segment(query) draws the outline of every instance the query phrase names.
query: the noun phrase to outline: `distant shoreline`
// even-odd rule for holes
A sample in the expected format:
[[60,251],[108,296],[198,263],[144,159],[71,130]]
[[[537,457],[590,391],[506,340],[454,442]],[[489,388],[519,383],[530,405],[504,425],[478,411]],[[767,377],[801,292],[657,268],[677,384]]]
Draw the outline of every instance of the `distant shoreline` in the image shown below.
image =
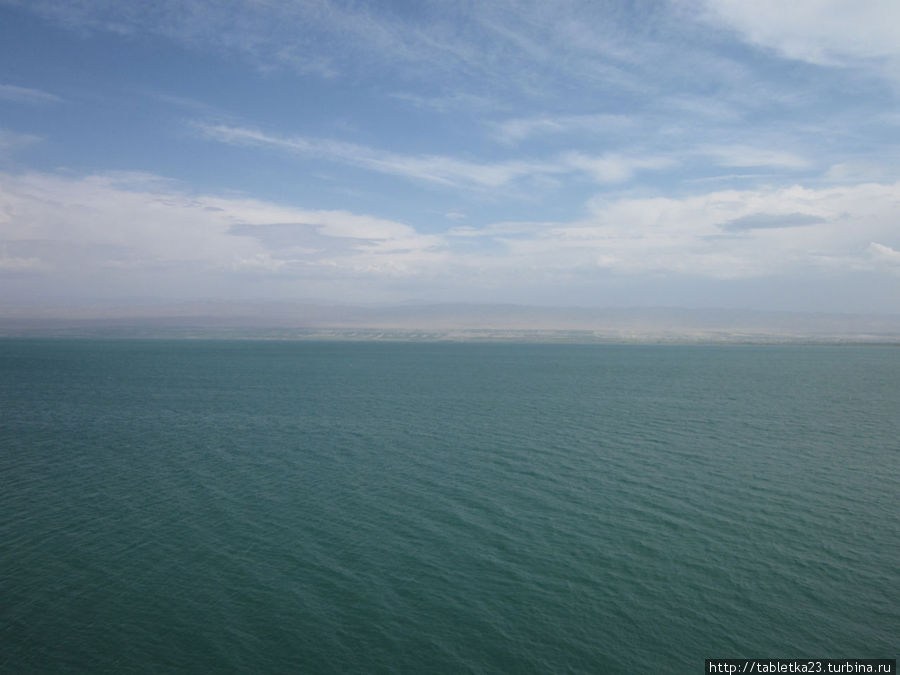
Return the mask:
[[411,342],[540,343],[568,344],[863,344],[900,344],[900,315],[886,315],[782,312],[726,309],[545,307],[532,306],[459,304],[364,307],[294,303],[258,303],[236,304],[197,303],[167,306],[74,308],[38,311],[25,309],[0,311],[0,337],[227,339]]
[[804,346],[900,346],[900,336],[865,335],[837,335],[825,336],[746,334],[709,334],[651,333],[626,335],[593,331],[549,330],[492,330],[484,329],[440,331],[405,329],[267,329],[250,330],[243,328],[213,330],[187,327],[158,330],[129,326],[30,328],[11,328],[0,323],[0,339],[39,339],[182,340],[318,342],[484,344],[528,344],[702,346]]

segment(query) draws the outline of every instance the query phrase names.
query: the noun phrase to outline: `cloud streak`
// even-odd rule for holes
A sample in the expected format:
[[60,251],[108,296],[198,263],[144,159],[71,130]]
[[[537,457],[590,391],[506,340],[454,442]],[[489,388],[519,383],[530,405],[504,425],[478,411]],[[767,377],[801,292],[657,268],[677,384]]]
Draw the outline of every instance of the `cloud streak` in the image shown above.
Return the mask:
[[[85,0],[75,3],[64,0],[2,0],[38,14],[69,29],[90,34],[98,32],[161,37],[196,50],[237,54],[264,70],[278,69],[328,79],[379,74],[387,67],[400,82],[439,81],[455,92],[465,83],[464,98],[503,98],[513,92],[540,100],[552,100],[557,93],[575,88],[598,88],[657,96],[669,87],[670,77],[688,69],[699,83],[722,79],[721,68],[704,56],[696,58],[689,52],[668,50],[650,30],[633,30],[653,20],[656,27],[685,26],[681,15],[662,2],[650,18],[647,10],[579,0],[554,5],[528,0],[463,1],[454,3],[423,2],[406,12],[399,6],[324,0],[272,3],[253,0],[162,2],[141,5],[107,0]],[[431,99],[448,101],[446,94],[437,94]],[[694,38],[697,46],[704,34],[698,31]]]
[[811,166],[810,161],[796,154],[780,150],[743,145],[705,145],[698,148],[698,153],[711,157],[719,166],[744,168],[759,167],[774,167],[788,169],[802,169]]
[[11,85],[0,84],[0,100],[29,104],[39,104],[61,102],[61,98],[53,94],[37,89],[23,87]]
[[205,138],[229,144],[276,149],[300,156],[312,157],[352,165],[376,172],[399,176],[408,179],[452,186],[464,186],[484,188],[499,188],[524,178],[579,173],[589,177],[599,183],[618,183],[627,181],[638,171],[663,169],[674,165],[674,160],[664,157],[629,157],[616,154],[609,154],[597,157],[575,152],[563,153],[548,160],[517,160],[489,163],[470,162],[442,155],[407,155],[329,139],[278,136],[262,132],[256,129],[215,124],[199,124],[195,126]]
[[39,142],[42,140],[39,136],[14,132],[0,128],[0,158],[9,157],[15,152],[21,149]]

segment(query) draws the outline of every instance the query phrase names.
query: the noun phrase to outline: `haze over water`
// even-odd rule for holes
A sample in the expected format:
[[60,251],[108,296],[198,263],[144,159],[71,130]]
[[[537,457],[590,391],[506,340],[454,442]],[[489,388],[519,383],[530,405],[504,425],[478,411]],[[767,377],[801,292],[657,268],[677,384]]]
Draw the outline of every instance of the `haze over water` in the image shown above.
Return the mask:
[[526,345],[188,341],[0,340],[0,543],[0,670],[11,672],[231,672],[698,672],[711,657],[896,657],[900,599],[900,351],[892,347]]

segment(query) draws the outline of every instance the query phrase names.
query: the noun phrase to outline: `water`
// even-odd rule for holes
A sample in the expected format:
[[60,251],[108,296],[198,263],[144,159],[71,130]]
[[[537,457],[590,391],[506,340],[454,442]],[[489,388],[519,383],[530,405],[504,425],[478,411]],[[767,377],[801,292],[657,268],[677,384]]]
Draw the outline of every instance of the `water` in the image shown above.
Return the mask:
[[705,657],[896,657],[900,622],[900,349],[887,347],[681,347],[181,341],[4,341],[0,345],[0,666],[5,672],[473,672],[700,673]]

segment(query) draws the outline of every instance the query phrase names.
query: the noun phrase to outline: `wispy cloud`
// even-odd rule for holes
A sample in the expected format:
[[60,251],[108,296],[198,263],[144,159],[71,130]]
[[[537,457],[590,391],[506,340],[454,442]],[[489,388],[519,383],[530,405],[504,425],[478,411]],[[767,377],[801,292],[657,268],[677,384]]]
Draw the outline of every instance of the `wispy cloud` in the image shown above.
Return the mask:
[[636,172],[643,170],[659,170],[671,167],[676,164],[675,160],[669,157],[658,156],[654,157],[630,157],[617,154],[608,154],[601,156],[591,156],[576,152],[572,152],[562,155],[562,163],[566,166],[582,171],[592,177],[599,183],[622,183],[632,178]]
[[882,182],[892,174],[890,168],[876,161],[848,161],[838,163],[829,167],[825,174],[825,179],[837,183]]
[[[193,0],[189,2],[142,4],[89,0],[74,3],[63,0],[7,0],[76,31],[161,36],[191,48],[238,54],[264,70],[289,69],[303,75],[331,78],[383,72],[387,67],[400,86],[413,82],[441,82],[441,89],[427,96],[413,91],[409,99],[444,106],[465,103],[482,107],[484,100],[499,101],[514,93],[549,101],[559,93],[588,89],[657,95],[669,87],[670,76],[689,68],[695,81],[722,80],[722,76],[706,57],[698,59],[685,50],[671,51],[651,30],[640,30],[649,18],[647,10],[622,11],[616,4],[576,0],[552,5],[532,0],[496,0],[492,2],[420,3],[405,10],[400,6],[333,0],[281,2]],[[653,24],[659,28],[669,22],[684,28],[681,17],[662,2],[653,13]]]
[[535,116],[524,118],[515,118],[491,124],[498,141],[509,144],[517,143],[532,137],[549,135],[582,134],[610,135],[634,126],[634,119],[624,115],[594,114],[588,115]]
[[463,92],[456,92],[447,95],[433,96],[426,96],[409,92],[395,92],[389,95],[396,100],[403,101],[417,108],[428,109],[443,113],[458,113],[462,111],[470,114],[474,112],[492,112],[507,107],[496,99],[489,96]]
[[546,160],[516,160],[488,163],[473,162],[442,155],[407,155],[329,139],[278,136],[265,133],[256,129],[215,124],[200,124],[195,127],[207,138],[230,144],[273,148],[299,155],[319,158],[353,165],[377,172],[395,175],[414,180],[431,182],[451,186],[465,186],[485,188],[499,188],[522,178],[575,173],[581,173],[600,183],[617,183],[627,181],[638,171],[663,169],[673,165],[673,159],[662,157],[631,157],[614,154],[594,156],[573,152],[563,153]]
[[485,187],[499,187],[525,175],[559,172],[560,168],[552,164],[539,162],[515,161],[488,164],[465,161],[445,156],[431,155],[413,156],[379,150],[356,144],[328,139],[276,136],[253,129],[220,125],[198,125],[199,130],[208,138],[232,144],[275,148],[295,154],[355,165],[373,171],[401,176],[405,178],[448,185],[465,185]]
[[20,149],[36,143],[42,140],[39,136],[14,132],[0,128],[0,158],[8,157]]
[[777,167],[789,169],[800,169],[809,167],[812,162],[797,154],[781,150],[743,145],[707,145],[698,148],[698,153],[710,156],[719,166],[734,167]]
[[36,89],[17,86],[0,84],[0,100],[10,101],[19,103],[34,104],[52,103],[61,101],[61,98],[51,93]]
[[30,272],[43,269],[46,265],[39,258],[33,257],[21,257],[9,256],[4,252],[0,252],[0,274],[12,274],[24,272]]

